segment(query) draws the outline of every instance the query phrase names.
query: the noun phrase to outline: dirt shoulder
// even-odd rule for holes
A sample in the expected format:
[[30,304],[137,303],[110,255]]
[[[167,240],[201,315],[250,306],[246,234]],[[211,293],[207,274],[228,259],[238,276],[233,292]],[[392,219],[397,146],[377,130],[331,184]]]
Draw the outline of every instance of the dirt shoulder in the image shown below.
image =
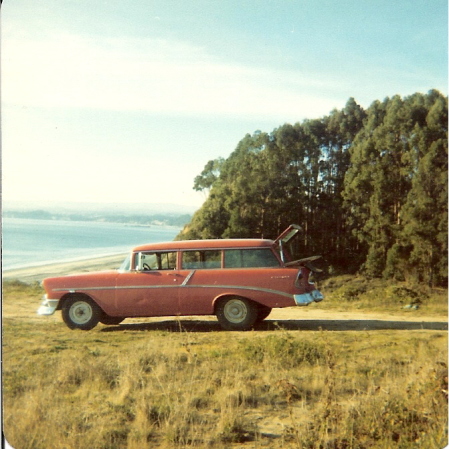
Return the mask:
[[407,312],[400,310],[397,314],[385,312],[344,311],[324,309],[320,304],[310,306],[294,308],[274,309],[267,319],[273,320],[287,320],[291,319],[306,320],[353,320],[368,321],[377,320],[402,321],[430,321],[445,319],[448,318],[434,315],[427,315],[425,311],[419,310]]
[[318,304],[313,307],[301,308],[275,309],[270,315],[267,320],[278,320],[281,326],[288,329],[315,330],[377,330],[415,330],[424,329],[433,330],[448,330],[448,321],[446,316],[430,315],[421,310],[406,312],[400,311],[396,314],[384,312],[337,311],[322,309]]

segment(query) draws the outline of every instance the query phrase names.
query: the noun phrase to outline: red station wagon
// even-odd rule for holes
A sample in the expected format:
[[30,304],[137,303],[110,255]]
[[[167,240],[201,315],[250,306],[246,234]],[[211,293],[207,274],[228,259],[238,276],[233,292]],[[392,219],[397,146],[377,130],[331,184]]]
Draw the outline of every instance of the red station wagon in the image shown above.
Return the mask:
[[134,248],[118,270],[87,273],[44,279],[43,284],[46,294],[37,314],[50,315],[61,309],[64,322],[72,329],[90,330],[100,322],[109,325],[117,325],[128,317],[183,316],[216,315],[222,328],[229,330],[248,330],[268,316],[272,309],[294,306],[303,306],[323,300],[323,296],[309,279],[311,272],[319,271],[310,264],[320,255],[293,261],[289,248],[292,242],[301,235],[301,227],[292,224],[276,240],[260,239],[189,240],[148,244]]

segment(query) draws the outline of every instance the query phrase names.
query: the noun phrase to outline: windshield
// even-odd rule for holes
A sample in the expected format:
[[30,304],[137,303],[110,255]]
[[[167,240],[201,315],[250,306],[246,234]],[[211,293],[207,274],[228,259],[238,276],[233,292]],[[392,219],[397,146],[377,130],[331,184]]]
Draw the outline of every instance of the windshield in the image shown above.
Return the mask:
[[130,267],[131,255],[128,255],[125,259],[121,265],[118,270],[120,272],[125,272],[130,271]]

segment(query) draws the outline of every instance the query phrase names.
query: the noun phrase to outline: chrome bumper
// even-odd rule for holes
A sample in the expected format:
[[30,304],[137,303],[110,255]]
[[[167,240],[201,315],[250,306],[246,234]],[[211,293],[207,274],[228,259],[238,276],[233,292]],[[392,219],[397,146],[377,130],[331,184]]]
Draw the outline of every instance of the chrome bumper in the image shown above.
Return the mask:
[[57,308],[59,301],[60,300],[56,300],[48,299],[45,294],[44,298],[43,296],[43,301],[37,312],[38,315],[45,315],[43,316],[51,315],[54,313]]
[[311,292],[298,295],[294,295],[294,299],[296,303],[296,305],[301,306],[309,305],[310,303],[314,302],[318,302],[323,301],[324,297],[321,292],[317,290],[314,290]]

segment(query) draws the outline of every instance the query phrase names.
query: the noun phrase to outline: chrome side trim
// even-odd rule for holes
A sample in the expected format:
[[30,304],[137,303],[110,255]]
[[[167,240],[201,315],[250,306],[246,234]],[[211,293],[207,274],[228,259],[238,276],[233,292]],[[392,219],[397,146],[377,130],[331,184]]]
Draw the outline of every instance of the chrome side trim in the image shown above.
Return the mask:
[[[295,295],[276,290],[249,286],[221,285],[186,285],[186,281],[185,279],[182,285],[137,285],[129,286],[107,287],[78,287],[75,291],[80,291],[84,292],[88,291],[109,290],[143,289],[152,289],[177,288],[181,287],[186,288],[198,288],[227,289],[262,292],[291,298]],[[52,291],[58,292],[75,290],[76,289],[71,288],[55,289]]]
[[217,288],[228,289],[245,290],[261,292],[273,294],[282,296],[292,298],[292,294],[270,289],[247,286],[220,285],[189,285],[185,288]]
[[[56,288],[51,290],[54,292],[66,292],[73,293],[81,291],[94,290],[92,291],[99,290],[114,290],[121,287],[112,286],[110,287],[80,287],[72,288],[74,287],[66,288]],[[144,288],[147,286],[143,286],[140,288]],[[134,288],[134,287],[128,287],[130,288]],[[139,288],[140,287],[136,287],[135,288]]]
[[182,284],[180,285],[182,286],[186,286],[186,285],[194,274],[196,270],[192,270],[184,280]]

